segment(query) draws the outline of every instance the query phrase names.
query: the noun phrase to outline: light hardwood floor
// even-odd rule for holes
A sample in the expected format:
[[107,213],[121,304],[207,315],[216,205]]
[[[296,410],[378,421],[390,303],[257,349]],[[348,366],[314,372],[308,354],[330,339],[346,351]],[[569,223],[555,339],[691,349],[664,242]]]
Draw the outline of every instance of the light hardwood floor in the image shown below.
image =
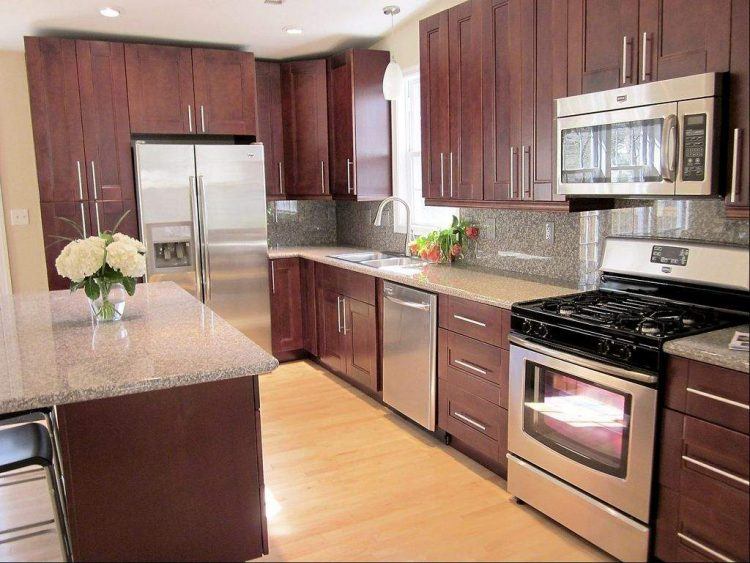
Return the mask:
[[263,449],[271,551],[262,561],[306,560],[311,561],[376,561],[543,560],[548,561],[609,560],[608,556],[531,508],[514,504],[505,489],[505,481],[312,363],[296,361],[260,378]]
[[[608,556],[529,507],[512,503],[503,480],[309,361],[286,364],[260,379],[263,448],[271,554],[257,561],[381,561],[538,560],[553,561],[608,560]],[[0,533],[0,561],[48,561],[61,560],[53,524],[51,508],[44,478],[11,485],[13,481],[42,477],[42,473],[0,478],[0,531],[40,522],[28,531],[40,533],[21,540],[8,541],[22,532]]]

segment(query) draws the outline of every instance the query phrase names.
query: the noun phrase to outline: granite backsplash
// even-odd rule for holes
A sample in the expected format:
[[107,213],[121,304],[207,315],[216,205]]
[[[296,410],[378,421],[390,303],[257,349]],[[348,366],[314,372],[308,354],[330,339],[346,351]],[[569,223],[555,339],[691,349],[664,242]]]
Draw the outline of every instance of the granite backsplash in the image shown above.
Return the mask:
[[[460,217],[474,221],[480,226],[480,238],[465,253],[463,264],[551,278],[587,285],[595,283],[605,238],[611,236],[648,237],[695,240],[746,245],[750,242],[748,220],[726,220],[722,200],[659,200],[622,203],[628,206],[611,210],[564,214],[525,211],[464,208],[460,209]],[[379,203],[331,202],[298,202],[269,203],[269,243],[273,246],[337,244],[403,252],[405,235],[393,232],[392,206],[386,207],[381,228],[372,224]],[[551,239],[544,235],[552,230]]]

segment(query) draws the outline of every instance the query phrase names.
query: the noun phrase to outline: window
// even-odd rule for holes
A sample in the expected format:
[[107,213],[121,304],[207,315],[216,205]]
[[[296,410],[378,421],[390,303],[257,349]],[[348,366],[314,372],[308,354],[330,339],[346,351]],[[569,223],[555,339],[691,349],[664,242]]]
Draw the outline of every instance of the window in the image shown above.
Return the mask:
[[[394,162],[395,175],[394,180],[394,195],[408,201],[412,214],[412,227],[415,235],[421,235],[435,230],[450,227],[452,216],[458,214],[457,208],[426,206],[422,193],[421,132],[420,107],[420,88],[418,67],[404,72],[403,90],[401,95],[394,105],[394,136],[395,142],[394,151],[395,155]],[[406,216],[402,206],[396,206],[394,228],[395,232],[406,233]]]

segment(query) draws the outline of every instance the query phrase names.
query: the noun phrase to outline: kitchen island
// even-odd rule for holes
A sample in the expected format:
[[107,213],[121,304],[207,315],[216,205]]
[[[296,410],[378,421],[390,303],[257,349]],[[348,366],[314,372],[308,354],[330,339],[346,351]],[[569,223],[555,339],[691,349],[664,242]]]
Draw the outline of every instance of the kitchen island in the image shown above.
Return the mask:
[[140,284],[134,297],[128,299],[123,321],[103,324],[92,322],[84,294],[63,291],[3,298],[0,302],[0,320],[3,338],[0,348],[0,414],[56,405],[74,559],[80,560],[247,560],[267,552],[257,376],[277,367],[277,361],[174,283]]

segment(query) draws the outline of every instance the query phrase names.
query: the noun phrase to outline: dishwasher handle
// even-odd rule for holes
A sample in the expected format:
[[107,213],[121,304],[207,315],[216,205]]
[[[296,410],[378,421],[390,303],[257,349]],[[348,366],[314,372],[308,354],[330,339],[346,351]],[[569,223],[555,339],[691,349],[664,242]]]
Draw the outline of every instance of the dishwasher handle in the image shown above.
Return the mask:
[[423,303],[411,302],[392,297],[388,295],[384,295],[384,298],[396,304],[407,307],[415,309],[424,310],[429,310],[431,306],[429,303]]

